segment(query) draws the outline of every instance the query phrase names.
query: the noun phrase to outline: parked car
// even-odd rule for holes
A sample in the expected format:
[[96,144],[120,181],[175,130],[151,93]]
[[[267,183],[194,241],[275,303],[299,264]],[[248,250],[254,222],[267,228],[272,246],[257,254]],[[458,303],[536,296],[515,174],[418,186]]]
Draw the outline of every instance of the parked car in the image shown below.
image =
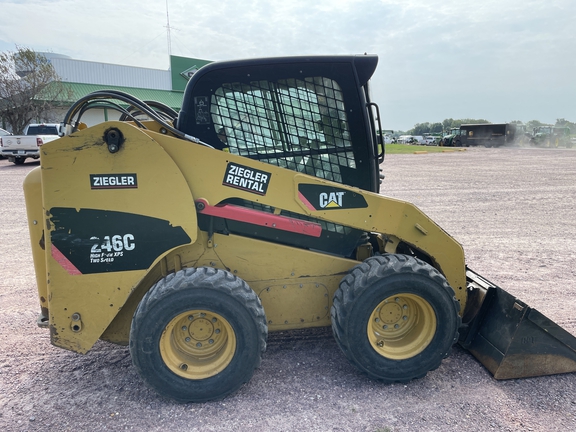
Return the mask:
[[40,146],[58,138],[61,125],[56,123],[43,124],[31,124],[26,127],[23,135],[17,135],[15,136],[11,134],[0,139],[0,154],[6,158],[11,162],[20,165],[28,158],[38,159],[40,156]]
[[425,144],[425,137],[423,136],[413,136],[413,144],[417,144],[421,145]]
[[[0,129],[0,137],[5,136],[11,135],[11,133],[1,128]],[[5,158],[0,152],[0,160],[5,159]]]
[[386,134],[385,136],[384,134],[384,143],[387,144],[391,144],[395,142],[395,139],[390,135]]

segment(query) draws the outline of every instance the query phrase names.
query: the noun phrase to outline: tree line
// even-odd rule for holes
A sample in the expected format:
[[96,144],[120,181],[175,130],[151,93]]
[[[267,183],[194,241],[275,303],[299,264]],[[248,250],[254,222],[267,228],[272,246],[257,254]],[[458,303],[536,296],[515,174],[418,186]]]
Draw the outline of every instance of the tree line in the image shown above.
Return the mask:
[[15,134],[21,134],[26,126],[33,121],[40,122],[48,122],[53,120],[53,110],[71,97],[71,91],[63,85],[53,66],[45,56],[28,48],[18,47],[15,52],[0,52],[0,127],[11,130]]
[[[423,123],[418,123],[411,129],[404,132],[398,131],[397,134],[402,134],[419,136],[427,134],[441,134],[445,132],[449,132],[451,128],[458,128],[463,124],[481,124],[492,123],[485,119],[454,119],[450,118],[439,122],[431,123],[427,122]],[[513,124],[525,124],[527,132],[531,132],[536,127],[549,125],[538,120],[532,120],[525,123],[517,120],[509,122]],[[570,128],[571,134],[576,134],[576,123],[567,120],[562,118],[563,119],[557,119],[553,127],[566,127]]]

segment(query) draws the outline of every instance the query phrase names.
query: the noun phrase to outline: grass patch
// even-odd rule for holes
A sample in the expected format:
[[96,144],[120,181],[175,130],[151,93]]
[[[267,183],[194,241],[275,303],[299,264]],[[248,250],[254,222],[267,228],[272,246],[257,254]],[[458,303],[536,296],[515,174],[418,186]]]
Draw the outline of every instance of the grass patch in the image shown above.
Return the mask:
[[451,147],[429,146],[418,145],[396,144],[386,144],[385,150],[387,154],[413,154],[414,152],[418,152],[425,151],[429,153],[443,152],[449,150],[456,150]]

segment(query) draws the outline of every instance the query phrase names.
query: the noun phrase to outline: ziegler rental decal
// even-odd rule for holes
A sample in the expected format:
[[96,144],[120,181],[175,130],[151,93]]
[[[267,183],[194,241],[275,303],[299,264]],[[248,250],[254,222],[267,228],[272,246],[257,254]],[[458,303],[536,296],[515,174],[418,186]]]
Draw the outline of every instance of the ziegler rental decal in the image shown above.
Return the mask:
[[305,206],[314,211],[323,210],[349,209],[360,208],[365,208],[368,206],[366,201],[362,195],[348,190],[328,186],[311,184],[299,184],[298,187],[300,200],[304,203]]
[[126,188],[130,189],[138,187],[137,180],[137,176],[134,172],[134,174],[90,174],[90,181],[91,189],[117,189]]
[[266,172],[230,162],[227,166],[223,181],[223,185],[228,186],[261,195],[266,195],[267,190],[271,175],[271,173]]

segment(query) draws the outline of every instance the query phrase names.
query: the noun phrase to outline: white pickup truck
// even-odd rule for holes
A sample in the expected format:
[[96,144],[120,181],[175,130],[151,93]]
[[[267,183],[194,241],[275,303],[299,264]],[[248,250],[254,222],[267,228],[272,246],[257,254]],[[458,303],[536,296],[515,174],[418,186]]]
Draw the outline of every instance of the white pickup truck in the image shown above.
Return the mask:
[[39,159],[39,154],[40,146],[55,139],[59,138],[60,124],[31,124],[26,127],[23,135],[10,135],[0,137],[0,154],[14,163],[18,165],[23,163],[28,158]]

